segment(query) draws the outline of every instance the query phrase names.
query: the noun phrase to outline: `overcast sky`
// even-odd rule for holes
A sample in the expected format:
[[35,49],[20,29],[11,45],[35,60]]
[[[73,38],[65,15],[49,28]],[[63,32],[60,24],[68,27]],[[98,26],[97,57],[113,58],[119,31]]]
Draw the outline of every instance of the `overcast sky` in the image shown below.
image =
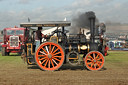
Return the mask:
[[52,20],[53,21],[59,20],[59,21],[64,19],[66,17],[68,21],[69,20],[71,21],[72,18],[80,13],[83,13],[89,11],[94,11],[96,15],[99,20],[99,21],[103,22],[108,21],[113,21],[117,22],[128,23],[128,9],[127,4],[128,6],[128,0],[0,0],[0,29],[2,29],[6,27],[10,27],[19,26],[20,23],[23,22],[27,22],[28,16],[31,20],[32,21],[43,21],[47,20],[48,21]]

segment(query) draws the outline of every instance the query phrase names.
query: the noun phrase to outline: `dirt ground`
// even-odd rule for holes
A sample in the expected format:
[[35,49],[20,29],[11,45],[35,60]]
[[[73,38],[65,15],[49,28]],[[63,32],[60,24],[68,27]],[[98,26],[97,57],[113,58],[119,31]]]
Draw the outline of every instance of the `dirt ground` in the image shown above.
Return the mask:
[[104,67],[101,71],[88,71],[87,69],[83,69],[83,67],[82,66],[78,66],[74,67],[68,66],[67,65],[63,66],[62,67],[60,70],[56,71],[43,71],[39,69],[36,65],[30,66],[28,66],[21,61],[23,60],[19,61],[14,64],[15,60],[14,62],[10,61],[9,63],[9,61],[5,63],[2,62],[0,66],[0,85],[128,85],[128,64],[123,63],[119,62],[117,63],[119,64],[114,63],[110,63],[109,60],[106,60]]

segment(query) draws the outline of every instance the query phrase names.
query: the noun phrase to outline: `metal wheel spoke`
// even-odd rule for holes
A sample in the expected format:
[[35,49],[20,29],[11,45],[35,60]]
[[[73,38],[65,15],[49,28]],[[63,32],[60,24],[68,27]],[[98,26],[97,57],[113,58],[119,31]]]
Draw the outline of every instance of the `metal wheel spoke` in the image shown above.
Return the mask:
[[39,52],[45,55],[47,54],[41,51]]
[[89,58],[87,60],[91,61],[93,60]]
[[49,49],[49,53],[51,53],[51,45],[50,43]]
[[96,60],[101,60],[103,58],[100,58]]
[[51,53],[52,53],[55,47],[54,45],[51,51]]
[[61,58],[63,56],[52,56],[55,58],[56,57]]
[[46,59],[46,57],[39,59],[39,61]]
[[53,55],[61,54],[60,53],[62,52],[58,52]]
[[60,60],[56,58],[53,58],[56,60],[60,62]]
[[86,64],[91,64],[93,62],[90,62]]
[[59,48],[58,48],[52,53],[54,54]]
[[93,59],[94,59],[90,54],[89,56]]
[[48,59],[46,59],[40,64],[42,64]]
[[92,62],[91,67],[91,69],[94,64]]
[[52,59],[55,64],[58,65],[56,61],[53,59]]
[[96,58],[95,55],[95,53],[93,53],[94,60]]
[[47,64],[49,60],[47,60],[44,66],[46,67]]
[[97,62],[102,64],[104,62],[97,61]]
[[100,66],[97,62],[98,67],[100,67]]
[[94,68],[96,69],[96,64],[94,64]]
[[50,61],[49,59],[48,68],[50,68]]
[[47,54],[48,54],[44,48],[42,48],[43,51]]
[[51,63],[54,68],[54,66],[53,61],[51,59]]
[[98,53],[96,57],[96,60],[99,55]]
[[45,46],[47,52],[49,55],[49,51],[47,46]]

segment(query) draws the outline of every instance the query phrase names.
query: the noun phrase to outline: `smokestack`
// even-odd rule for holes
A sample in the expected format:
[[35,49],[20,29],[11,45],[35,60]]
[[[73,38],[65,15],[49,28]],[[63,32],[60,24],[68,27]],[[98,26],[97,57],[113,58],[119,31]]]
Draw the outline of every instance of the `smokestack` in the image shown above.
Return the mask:
[[86,14],[88,17],[90,24],[90,28],[91,38],[91,42],[94,43],[95,35],[95,19],[96,17],[94,12],[90,11],[91,12],[86,12]]

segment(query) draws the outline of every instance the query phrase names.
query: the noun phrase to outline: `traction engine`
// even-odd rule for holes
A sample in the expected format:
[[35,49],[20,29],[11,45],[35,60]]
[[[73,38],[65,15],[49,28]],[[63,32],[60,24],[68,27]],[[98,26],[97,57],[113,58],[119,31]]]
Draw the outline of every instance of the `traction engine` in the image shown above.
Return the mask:
[[[86,33],[89,34],[90,34],[90,39],[87,39],[83,29],[80,30],[80,33],[76,34],[71,34],[67,35],[66,32],[67,32],[64,27],[69,26],[70,26],[71,23],[67,21],[55,22],[50,22],[34,23],[21,23],[20,26],[23,27],[29,28],[30,27],[57,27],[57,29],[56,30],[52,32],[52,34],[47,36],[46,41],[41,44],[38,48],[39,49],[35,50],[35,46],[34,42],[36,42],[32,38],[25,43],[26,45],[22,54],[22,58],[30,65],[37,64],[41,70],[58,70],[63,64],[68,63],[71,65],[75,66],[80,65],[85,65],[87,69],[92,70],[99,70],[103,67],[105,60],[104,56],[102,55],[106,55],[107,51],[105,45],[103,36],[105,31],[105,25],[103,24],[96,27],[95,24],[95,13],[93,12],[87,12],[88,18],[90,22],[90,32]],[[62,27],[61,28],[61,29],[58,28]],[[100,32],[101,30],[103,32]],[[31,34],[30,36],[32,36]],[[100,28],[100,31],[99,30]]]

